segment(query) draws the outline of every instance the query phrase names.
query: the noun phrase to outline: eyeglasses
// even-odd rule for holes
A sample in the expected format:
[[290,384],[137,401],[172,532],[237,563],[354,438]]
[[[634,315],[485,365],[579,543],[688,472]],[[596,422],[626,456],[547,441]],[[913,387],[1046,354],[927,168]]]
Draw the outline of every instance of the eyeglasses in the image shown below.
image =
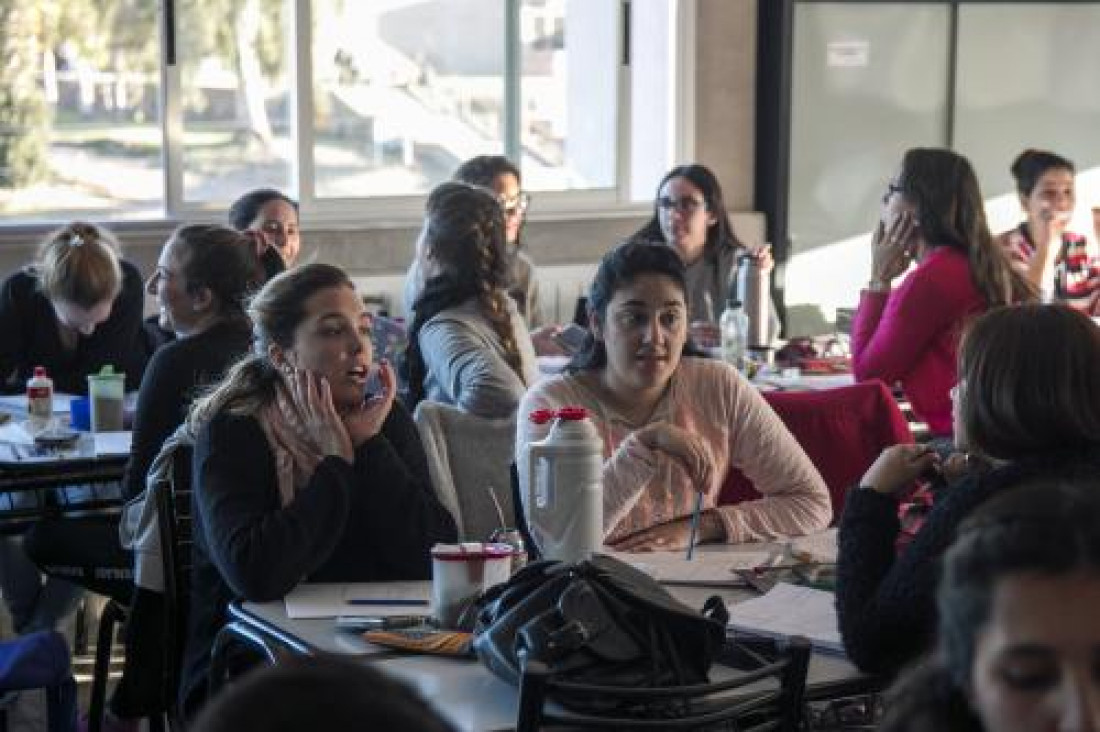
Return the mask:
[[904,189],[900,186],[891,181],[887,185],[886,191],[883,197],[883,204],[887,204],[892,195],[896,193],[904,193]]
[[706,201],[687,196],[677,199],[665,196],[660,196],[657,201],[657,207],[663,211],[669,211],[674,209],[682,214],[690,215],[701,208],[706,208]]
[[530,195],[525,192],[521,192],[511,198],[506,198],[502,196],[498,197],[498,201],[502,208],[505,216],[511,216],[525,213],[529,206],[530,202]]

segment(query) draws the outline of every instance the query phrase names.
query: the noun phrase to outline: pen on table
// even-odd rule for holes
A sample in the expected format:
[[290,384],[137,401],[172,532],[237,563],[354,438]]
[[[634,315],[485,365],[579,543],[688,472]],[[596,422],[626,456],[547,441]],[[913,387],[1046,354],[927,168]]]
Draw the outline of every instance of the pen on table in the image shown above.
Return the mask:
[[386,598],[350,598],[345,600],[345,604],[357,606],[403,606],[407,605],[414,606],[426,606],[430,603],[424,599],[408,599]]
[[696,542],[703,498],[703,494],[700,490],[696,495],[695,503],[691,521],[689,541],[686,556],[686,560],[691,560],[693,555],[693,550]]

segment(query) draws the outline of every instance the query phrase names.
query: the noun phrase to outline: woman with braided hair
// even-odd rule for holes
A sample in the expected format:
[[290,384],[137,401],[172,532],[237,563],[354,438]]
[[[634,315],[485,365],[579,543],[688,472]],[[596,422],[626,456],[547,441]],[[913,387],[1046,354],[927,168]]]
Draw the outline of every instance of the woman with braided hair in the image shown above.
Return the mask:
[[486,190],[457,182],[446,182],[435,188],[428,197],[424,224],[417,247],[418,263],[427,280],[414,305],[405,369],[410,410],[423,399],[449,404],[481,417],[508,416],[514,412],[527,387],[536,381],[537,369],[534,350],[524,322],[507,290],[508,280],[504,219],[498,200]]

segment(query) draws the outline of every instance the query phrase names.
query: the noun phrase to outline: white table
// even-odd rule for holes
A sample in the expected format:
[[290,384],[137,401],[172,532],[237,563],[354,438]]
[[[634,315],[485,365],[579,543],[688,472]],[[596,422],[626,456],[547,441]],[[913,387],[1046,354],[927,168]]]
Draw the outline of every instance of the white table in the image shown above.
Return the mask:
[[[297,653],[331,653],[356,657],[410,684],[458,729],[473,732],[513,729],[518,713],[518,691],[495,676],[478,661],[432,656],[402,654],[368,643],[354,633],[337,630],[333,618],[290,619],[282,601],[263,603],[245,603],[230,608],[231,616],[268,637],[274,637]],[[862,674],[845,658],[814,652],[811,660],[808,677],[808,698],[827,698],[838,695],[824,691],[835,685],[872,684],[872,680]],[[701,607],[707,597],[718,594],[730,605],[752,596],[751,590],[739,587],[720,588],[668,585],[670,592],[691,607]],[[757,552],[767,545],[703,546],[702,551]],[[712,680],[717,681],[733,671],[717,664],[712,669]],[[426,597],[430,583],[424,582],[423,591]]]

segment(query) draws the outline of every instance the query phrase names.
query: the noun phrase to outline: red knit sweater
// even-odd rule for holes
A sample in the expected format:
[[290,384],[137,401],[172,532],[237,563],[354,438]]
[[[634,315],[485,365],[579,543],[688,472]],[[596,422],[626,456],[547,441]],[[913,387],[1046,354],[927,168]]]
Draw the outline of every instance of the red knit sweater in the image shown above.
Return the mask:
[[953,432],[949,391],[957,380],[957,348],[962,327],[972,318],[987,309],[986,301],[972,281],[966,255],[947,247],[939,247],[931,251],[898,287],[888,294],[863,290],[852,328],[853,371],[858,381],[879,378],[890,384],[900,382],[917,416],[926,421],[934,435],[949,435]]

